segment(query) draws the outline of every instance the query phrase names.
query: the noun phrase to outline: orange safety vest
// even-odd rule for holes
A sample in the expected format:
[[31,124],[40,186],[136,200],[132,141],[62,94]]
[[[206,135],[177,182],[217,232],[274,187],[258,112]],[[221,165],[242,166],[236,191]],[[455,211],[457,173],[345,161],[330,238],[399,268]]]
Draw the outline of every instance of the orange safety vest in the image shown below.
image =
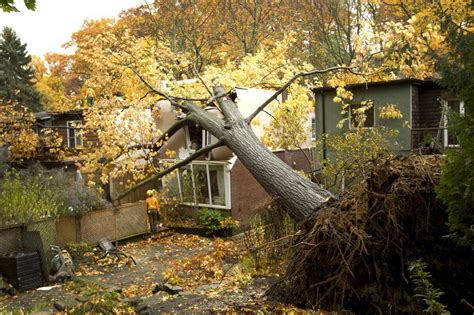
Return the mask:
[[147,210],[154,209],[159,210],[160,208],[159,202],[158,201],[156,197],[150,197],[146,198],[146,204]]

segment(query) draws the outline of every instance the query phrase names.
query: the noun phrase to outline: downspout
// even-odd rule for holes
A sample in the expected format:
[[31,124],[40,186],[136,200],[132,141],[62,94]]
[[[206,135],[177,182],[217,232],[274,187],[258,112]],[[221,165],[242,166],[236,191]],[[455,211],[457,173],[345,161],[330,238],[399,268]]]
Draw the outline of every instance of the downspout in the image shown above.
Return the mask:
[[325,112],[325,102],[324,91],[321,91],[321,102],[322,120],[322,137],[323,155],[323,160],[326,160],[326,136],[325,138],[326,131]]

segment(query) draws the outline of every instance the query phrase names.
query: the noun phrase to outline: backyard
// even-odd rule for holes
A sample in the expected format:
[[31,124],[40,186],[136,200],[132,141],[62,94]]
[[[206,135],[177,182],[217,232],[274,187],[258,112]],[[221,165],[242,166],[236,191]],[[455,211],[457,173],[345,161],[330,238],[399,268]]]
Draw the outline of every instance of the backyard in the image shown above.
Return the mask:
[[330,314],[474,314],[474,7],[471,0],[323,0],[301,1],[247,0],[80,0],[0,0],[0,314],[157,314],[161,313]]
[[[120,249],[133,256],[138,265],[127,263],[127,258],[117,262],[115,258],[107,258],[95,262],[93,255],[74,255],[79,258],[75,278],[63,284],[57,284],[48,291],[32,290],[11,296],[7,294],[0,297],[0,313],[11,312],[15,314],[19,313],[52,312],[63,310],[77,315],[88,312],[147,313],[177,312],[192,311],[202,313],[231,312],[279,312],[298,311],[295,307],[267,301],[264,295],[270,284],[277,280],[277,275],[264,273],[251,277],[255,272],[250,265],[243,265],[240,259],[244,251],[234,242],[175,233],[164,231],[151,240],[135,240],[122,245]],[[170,283],[170,287],[177,290],[172,294],[162,291],[156,292],[155,286],[163,283]],[[315,315],[323,313],[314,311]]]

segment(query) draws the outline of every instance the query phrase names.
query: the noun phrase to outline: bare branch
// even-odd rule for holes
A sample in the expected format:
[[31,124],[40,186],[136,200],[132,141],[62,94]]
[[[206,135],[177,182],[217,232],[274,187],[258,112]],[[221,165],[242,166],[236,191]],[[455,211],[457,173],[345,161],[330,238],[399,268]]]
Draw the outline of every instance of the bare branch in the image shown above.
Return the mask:
[[207,153],[214,149],[224,145],[224,141],[218,141],[218,142],[200,149],[196,151],[196,152],[185,159],[180,161],[176,163],[170,167],[159,173],[154,175],[139,183],[115,197],[114,196],[113,201],[118,201],[124,197],[131,192],[132,192],[146,184],[154,180],[162,177],[170,173],[174,170],[178,168],[186,165],[202,155]]
[[193,65],[193,71],[198,78],[199,80],[203,85],[206,89],[208,93],[209,93],[212,98],[214,95],[211,90],[207,85],[204,80],[199,73],[195,65]]
[[334,71],[342,70],[346,70],[356,74],[359,74],[353,71],[354,67],[342,66],[336,66],[338,67],[333,67],[321,70],[318,69],[307,72],[303,72],[295,75],[285,84],[281,87],[269,98],[261,105],[249,116],[246,119],[247,123],[249,123],[269,104],[274,100],[288,88],[293,82],[302,77],[305,77],[317,74],[321,74]]
[[127,66],[152,92],[158,95],[163,97],[170,102],[173,106],[186,110],[186,108],[180,104],[175,101],[196,101],[203,102],[207,101],[207,99],[197,98],[188,98],[172,96],[166,94],[156,89],[132,66]]

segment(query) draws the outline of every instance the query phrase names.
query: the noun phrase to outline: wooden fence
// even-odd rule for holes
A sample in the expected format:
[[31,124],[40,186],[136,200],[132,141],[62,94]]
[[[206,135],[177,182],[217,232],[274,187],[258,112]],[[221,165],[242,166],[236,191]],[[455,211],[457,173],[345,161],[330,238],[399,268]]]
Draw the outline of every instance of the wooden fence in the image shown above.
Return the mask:
[[111,240],[120,240],[139,235],[146,234],[148,229],[146,207],[144,201],[134,203],[126,204],[116,207],[87,213],[80,217],[63,217],[57,220],[49,219],[39,221],[26,224],[22,224],[0,227],[0,255],[8,254],[23,249],[28,249],[29,245],[26,236],[25,232],[38,232],[41,236],[45,253],[49,253],[49,245],[54,244],[63,246],[69,243],[76,243],[85,242],[89,244],[96,244],[101,238],[108,238]]
[[57,242],[61,247],[68,243],[77,243],[84,242],[90,244],[94,244],[103,238],[107,238],[111,240],[119,240],[147,233],[147,216],[145,203],[142,201],[134,203],[126,204],[117,207],[91,212],[79,217],[67,217],[61,218],[56,222]]

